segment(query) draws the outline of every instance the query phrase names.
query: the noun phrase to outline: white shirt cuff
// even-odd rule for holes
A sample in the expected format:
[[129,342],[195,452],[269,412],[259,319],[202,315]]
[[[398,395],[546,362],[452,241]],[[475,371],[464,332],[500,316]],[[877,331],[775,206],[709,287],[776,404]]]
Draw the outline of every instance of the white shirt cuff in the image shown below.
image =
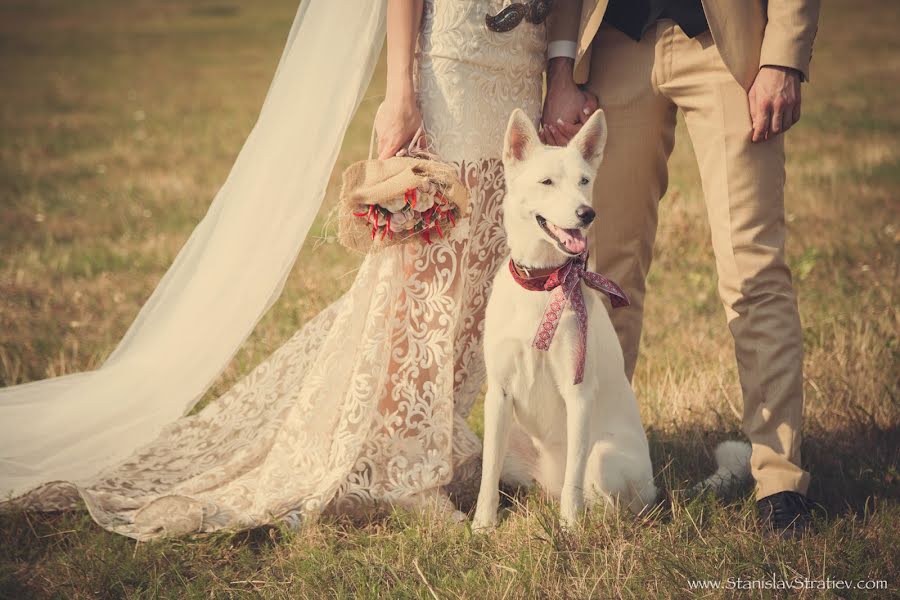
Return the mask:
[[547,59],[549,60],[558,57],[563,57],[575,59],[577,55],[577,44],[575,41],[563,40],[549,42],[547,49]]

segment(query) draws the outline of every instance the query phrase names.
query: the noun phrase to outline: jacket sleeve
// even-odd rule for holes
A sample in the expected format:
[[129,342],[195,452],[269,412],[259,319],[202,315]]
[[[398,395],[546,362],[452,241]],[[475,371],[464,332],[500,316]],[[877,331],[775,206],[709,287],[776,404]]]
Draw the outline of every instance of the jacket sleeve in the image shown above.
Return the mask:
[[766,65],[790,67],[801,71],[803,81],[809,80],[809,69],[812,53],[813,42],[816,34],[821,0],[769,0],[767,10],[767,24],[765,28],[760,57],[760,67]]
[[552,11],[548,18],[548,30],[549,34],[548,41],[551,43],[559,41],[565,41],[576,42],[578,38],[581,18],[582,6],[582,0],[557,0],[554,4]]

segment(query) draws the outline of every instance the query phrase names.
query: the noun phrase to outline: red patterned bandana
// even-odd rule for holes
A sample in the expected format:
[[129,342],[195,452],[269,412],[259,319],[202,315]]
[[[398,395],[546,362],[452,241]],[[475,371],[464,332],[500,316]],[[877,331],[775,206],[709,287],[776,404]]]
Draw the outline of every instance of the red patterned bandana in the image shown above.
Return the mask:
[[526,276],[522,276],[512,259],[509,263],[509,269],[514,280],[525,289],[533,291],[546,291],[551,292],[545,311],[532,344],[538,350],[548,350],[555,334],[561,315],[567,304],[571,303],[576,316],[579,332],[574,383],[579,384],[583,381],[586,353],[587,331],[587,316],[582,289],[579,284],[582,280],[588,287],[602,292],[608,296],[614,308],[628,306],[629,302],[626,295],[618,285],[601,275],[586,269],[587,252],[571,259],[561,266],[548,273],[532,276],[525,270]]

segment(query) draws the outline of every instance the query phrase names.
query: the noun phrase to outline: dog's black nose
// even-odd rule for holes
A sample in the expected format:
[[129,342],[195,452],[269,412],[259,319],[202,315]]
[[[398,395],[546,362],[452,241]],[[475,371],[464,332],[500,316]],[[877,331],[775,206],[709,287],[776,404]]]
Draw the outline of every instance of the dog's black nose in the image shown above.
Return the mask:
[[592,223],[596,216],[596,214],[593,208],[587,205],[583,205],[576,210],[576,216],[579,218],[583,225],[588,225]]

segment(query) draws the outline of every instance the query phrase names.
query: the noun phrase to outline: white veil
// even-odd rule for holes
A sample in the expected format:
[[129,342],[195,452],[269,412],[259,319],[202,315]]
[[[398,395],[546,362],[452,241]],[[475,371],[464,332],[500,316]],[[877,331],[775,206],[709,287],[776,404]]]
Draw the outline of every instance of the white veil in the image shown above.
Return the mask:
[[19,495],[49,481],[64,480],[78,484],[152,441],[164,426],[189,411],[219,375],[262,316],[277,299],[319,209],[346,130],[366,89],[384,40],[385,0],[305,0],[299,7],[274,78],[257,121],[222,188],[119,344],[100,369],[0,389],[0,500]]

